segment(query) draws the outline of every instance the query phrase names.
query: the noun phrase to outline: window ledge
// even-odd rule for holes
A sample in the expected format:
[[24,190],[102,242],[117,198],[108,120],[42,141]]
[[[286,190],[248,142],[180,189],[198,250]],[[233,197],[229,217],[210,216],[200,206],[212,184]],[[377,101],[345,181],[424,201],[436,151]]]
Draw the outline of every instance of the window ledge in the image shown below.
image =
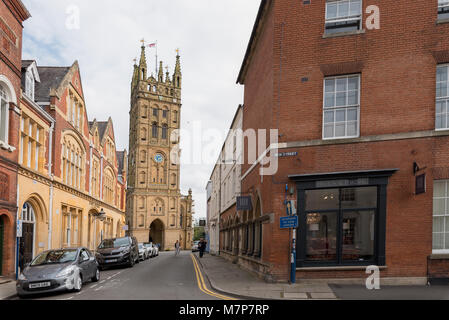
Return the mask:
[[323,39],[327,38],[330,38],[346,36],[361,34],[363,34],[365,33],[365,29],[361,29],[363,30],[351,31],[341,32],[328,34],[324,33],[322,37]]
[[0,148],[6,150],[8,150],[9,152],[13,152],[17,149],[15,147],[11,146],[8,144],[2,141],[0,141]]
[[445,18],[447,19],[437,19],[436,23],[437,25],[442,24],[449,23],[449,18]]
[[449,253],[443,253],[439,254],[431,254],[429,257],[430,260],[449,260]]
[[[331,266],[329,267],[302,267],[296,268],[296,271],[360,271],[365,271],[368,266]],[[378,266],[380,270],[384,270],[387,269],[387,266]]]

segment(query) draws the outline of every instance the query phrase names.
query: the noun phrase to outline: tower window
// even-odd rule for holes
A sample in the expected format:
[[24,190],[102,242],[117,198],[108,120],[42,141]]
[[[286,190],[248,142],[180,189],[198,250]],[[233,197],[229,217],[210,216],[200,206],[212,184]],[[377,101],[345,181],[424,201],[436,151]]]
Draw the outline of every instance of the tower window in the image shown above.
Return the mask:
[[158,109],[157,108],[153,108],[153,116],[158,117]]
[[168,135],[167,132],[168,134],[168,130],[167,126],[164,125],[162,128],[162,139],[166,140]]
[[152,137],[154,138],[158,138],[158,128],[156,123],[155,122],[152,126]]

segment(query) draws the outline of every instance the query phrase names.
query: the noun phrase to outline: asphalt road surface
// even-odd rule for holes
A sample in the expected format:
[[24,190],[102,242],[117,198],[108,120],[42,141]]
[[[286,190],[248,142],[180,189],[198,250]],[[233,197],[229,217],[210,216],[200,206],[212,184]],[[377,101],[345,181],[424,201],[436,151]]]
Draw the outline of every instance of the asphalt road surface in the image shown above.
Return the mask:
[[47,300],[228,300],[232,298],[217,293],[211,290],[206,278],[202,272],[197,262],[192,259],[192,254],[188,251],[184,251],[177,256],[172,252],[161,252],[158,257],[151,258],[134,265],[132,268],[124,267],[116,267],[105,270],[101,272],[100,281],[96,283],[88,282],[84,284],[81,292],[77,293],[70,292],[57,294],[34,296],[28,299]]

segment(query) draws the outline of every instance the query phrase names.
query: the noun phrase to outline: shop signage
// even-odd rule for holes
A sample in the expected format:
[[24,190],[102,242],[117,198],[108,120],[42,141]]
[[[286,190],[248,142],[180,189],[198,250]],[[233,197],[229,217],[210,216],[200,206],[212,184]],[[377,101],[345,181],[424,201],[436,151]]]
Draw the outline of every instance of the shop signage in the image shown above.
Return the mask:
[[415,194],[417,195],[422,194],[426,192],[426,174],[423,174],[416,177],[415,190],[416,188]]
[[298,216],[290,216],[286,217],[281,217],[280,220],[280,227],[281,229],[296,228],[298,227]]
[[236,200],[237,211],[250,211],[253,209],[252,205],[251,196],[238,196]]

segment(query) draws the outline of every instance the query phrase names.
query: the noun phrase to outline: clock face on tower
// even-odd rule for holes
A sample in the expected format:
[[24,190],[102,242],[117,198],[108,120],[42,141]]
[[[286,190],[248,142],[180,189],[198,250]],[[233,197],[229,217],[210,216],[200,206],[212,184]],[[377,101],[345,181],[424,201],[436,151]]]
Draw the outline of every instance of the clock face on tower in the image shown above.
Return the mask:
[[159,154],[157,154],[154,156],[154,160],[158,163],[162,163],[164,160],[164,159],[163,155]]

